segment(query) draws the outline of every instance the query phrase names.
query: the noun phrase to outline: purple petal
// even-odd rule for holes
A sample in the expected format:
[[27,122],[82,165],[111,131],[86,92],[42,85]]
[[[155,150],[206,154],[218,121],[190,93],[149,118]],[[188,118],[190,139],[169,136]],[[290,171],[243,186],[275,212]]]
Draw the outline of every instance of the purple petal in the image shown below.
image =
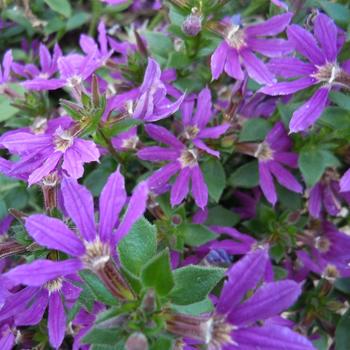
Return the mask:
[[79,44],[82,50],[85,54],[91,54],[97,51],[98,49],[97,45],[92,37],[84,34],[80,35]]
[[155,189],[162,186],[168,182],[171,177],[181,169],[180,163],[176,161],[168,164],[164,166],[152,174],[152,176],[148,179],[149,185],[151,189]]
[[111,236],[112,231],[118,220],[121,209],[122,209],[127,197],[125,187],[125,183],[124,178],[120,172],[118,167],[116,172],[111,175],[108,179],[106,184],[103,189],[101,193],[99,202],[100,216],[99,234],[102,241],[108,242]]
[[28,182],[29,186],[40,181],[44,177],[48,175],[49,173],[55,169],[62,156],[62,152],[54,152],[54,153],[50,155],[42,165],[33,172],[31,174],[28,179]]
[[12,281],[17,284],[24,284],[30,286],[41,286],[51,280],[70,274],[74,273],[82,268],[82,264],[79,260],[75,259],[70,259],[62,261],[54,261],[48,260],[38,259],[33,262],[28,264],[20,265],[12,269],[8,272],[3,275],[4,277],[8,278]]
[[307,31],[298,25],[293,24],[288,27],[287,32],[289,40],[295,45],[296,50],[309,60],[316,65],[320,65],[324,64],[325,60],[324,56],[322,52],[317,45],[316,41],[312,35]]
[[239,52],[243,60],[243,63],[246,69],[248,74],[252,79],[261,84],[266,84],[270,85],[274,83],[275,79],[272,73],[268,69],[266,65],[259,59],[248,49],[244,49]]
[[64,203],[65,208],[69,215],[72,219],[81,233],[85,240],[89,241],[93,241],[96,236],[96,232],[94,218],[94,209],[93,198],[90,192],[83,186],[79,184],[76,180],[68,178],[64,178],[61,187]]
[[49,79],[35,78],[35,79],[22,82],[23,87],[29,90],[35,90],[39,91],[46,90],[56,90],[62,88],[65,84],[65,80],[61,79]]
[[172,207],[173,207],[181,203],[187,195],[189,191],[189,183],[191,175],[191,170],[188,166],[180,171],[171,189],[171,195],[170,199]]
[[298,193],[302,193],[302,187],[290,172],[283,168],[279,163],[275,161],[272,161],[268,163],[269,168],[272,174],[274,175],[276,179],[281,185],[290,190]]
[[73,147],[79,154],[80,160],[87,163],[89,162],[98,161],[100,156],[100,153],[95,143],[92,141],[80,139],[75,139],[74,142]]
[[160,120],[165,118],[175,113],[180,107],[185,97],[185,94],[182,94],[176,101],[172,103],[170,103],[168,99],[164,99],[162,104],[157,104],[156,102],[155,107],[154,114],[149,116],[147,116],[143,119],[149,122],[152,122]]
[[292,13],[286,13],[284,14],[275,16],[269,19],[264,22],[258,24],[252,25],[246,28],[245,31],[248,36],[267,36],[279,34],[281,32],[287,27],[290,22],[293,15]]
[[204,177],[199,165],[197,165],[192,168],[191,185],[192,183],[192,194],[196,204],[199,208],[204,209],[206,206],[208,202],[208,189],[204,179]]
[[208,88],[204,88],[199,94],[197,99],[196,110],[196,111],[192,119],[192,123],[193,125],[197,125],[200,129],[206,125],[209,120],[211,116],[212,110],[211,92]]
[[267,249],[257,249],[257,250],[249,253],[231,267],[227,274],[229,278],[225,282],[216,308],[219,313],[223,314],[227,314],[237,306],[248,291],[256,287],[256,286],[263,276],[268,259],[268,254]]
[[154,59],[150,58],[148,58],[148,64],[145,73],[143,82],[141,86],[141,92],[144,92],[152,88],[153,84],[157,81],[159,81],[161,74],[161,70],[159,65]]
[[227,56],[225,66],[225,72],[230,76],[238,80],[243,80],[244,78],[244,73],[242,69],[240,59],[237,50],[233,48],[229,48],[227,51]]
[[220,152],[218,151],[216,151],[207,146],[201,139],[197,138],[193,140],[192,139],[193,144],[198,148],[201,150],[205,151],[205,152],[214,156],[218,158],[220,157]]
[[7,50],[4,56],[3,61],[3,81],[7,82],[10,78],[10,74],[12,63],[13,63],[12,50]]
[[35,297],[34,301],[31,303],[29,303],[29,307],[24,311],[15,315],[15,324],[18,326],[24,326],[35,325],[39,323],[42,319],[48,303],[48,292],[46,289],[42,289]]
[[301,292],[300,286],[294,281],[285,280],[285,281],[266,283],[255,292],[254,295],[242,304],[235,307],[234,311],[230,314],[229,319],[233,324],[250,324],[260,320],[264,320],[279,314],[289,308],[297,299]]
[[239,345],[238,349],[251,350],[259,349],[260,350],[315,350],[315,349],[311,342],[305,337],[285,327],[269,325],[270,326],[256,327],[252,327],[240,329],[233,333],[234,340]]
[[271,175],[268,162],[259,162],[259,184],[262,191],[267,201],[273,205],[275,205],[275,204],[277,200],[277,196],[274,184],[272,175]]
[[324,87],[317,90],[311,98],[294,112],[289,126],[290,128],[290,132],[298,132],[303,131],[307,129],[316,122],[316,121],[320,116],[325,108],[326,104],[328,100],[329,88]]
[[49,300],[48,315],[48,326],[49,340],[51,345],[56,349],[58,349],[62,343],[65,335],[66,323],[66,317],[62,301],[61,296],[58,292],[53,292],[50,296]]
[[322,195],[321,197],[322,191],[322,187],[320,183],[318,183],[313,187],[312,187],[310,191],[308,205],[309,214],[315,218],[319,218],[320,216],[322,205]]
[[43,72],[47,72],[50,70],[51,64],[51,56],[49,51],[45,45],[41,44],[40,45],[39,50],[40,64]]
[[101,52],[102,54],[106,54],[108,50],[108,46],[107,39],[105,23],[102,21],[101,20],[98,26],[98,39],[100,46]]
[[55,218],[51,218],[41,214],[36,214],[28,217],[25,221],[25,227],[32,238],[39,244],[50,249],[58,250],[66,253],[72,256],[82,256],[85,252],[85,248],[83,244],[76,234],[71,231],[62,221]]
[[83,164],[80,158],[79,154],[75,149],[71,147],[63,154],[63,158],[62,169],[66,170],[67,174],[71,177],[75,179],[78,179],[83,176],[84,170]]
[[258,92],[273,96],[285,95],[289,95],[301,90],[303,90],[313,85],[318,82],[315,78],[309,77],[304,77],[293,81],[276,83],[272,85],[261,88]]
[[151,147],[146,147],[138,151],[137,154],[138,157],[143,160],[147,160],[153,162],[171,161],[175,161],[179,156],[180,155],[178,150],[177,149],[169,148],[164,148],[157,146],[153,146]]
[[222,73],[223,72],[229,48],[226,42],[222,41],[216,49],[211,57],[211,71],[213,79],[214,80],[218,79],[219,77]]
[[280,152],[274,154],[274,160],[293,168],[297,168],[298,166],[298,154],[291,152]]
[[1,145],[8,149],[12,153],[19,153],[17,154],[29,153],[40,150],[49,146],[52,144],[52,137],[48,135],[34,135],[29,133],[21,132],[14,132],[5,134],[1,138]]
[[250,38],[246,41],[250,49],[268,57],[280,57],[289,53],[293,50],[293,45],[289,42],[285,40],[281,39],[268,39],[254,38]]
[[321,46],[326,57],[329,62],[335,62],[337,57],[337,42],[338,30],[336,26],[331,18],[321,13],[319,13],[316,18],[314,25],[314,30],[315,36]]
[[117,242],[121,240],[130,230],[133,224],[140,218],[141,218],[145,211],[147,206],[147,202],[149,191],[147,182],[140,182],[134,190],[129,202],[126,212],[116,232],[116,238]]
[[2,335],[0,339],[0,349],[5,350],[12,350],[15,346],[16,344],[15,337],[12,331],[8,325],[6,325],[6,329],[5,330],[2,326],[1,332],[2,330]]
[[292,145],[292,140],[288,137],[287,132],[282,122],[277,122],[274,126],[268,133],[265,140],[266,140],[271,147],[275,150],[280,151],[284,151],[290,149]]
[[349,168],[341,178],[340,181],[340,190],[341,192],[345,192],[350,191],[350,170]]
[[201,138],[207,138],[216,139],[223,135],[230,127],[230,124],[226,123],[227,124],[222,124],[214,127],[210,127],[203,129],[199,132],[197,136]]
[[299,76],[308,76],[315,73],[316,69],[314,65],[306,63],[295,57],[285,57],[281,58],[274,58],[269,61],[267,65],[271,72],[272,72],[279,76],[286,78],[291,78]]
[[149,124],[145,126],[145,130],[150,137],[155,140],[175,148],[180,147],[178,148],[182,148],[185,146],[178,139],[165,128],[157,125],[151,124]]

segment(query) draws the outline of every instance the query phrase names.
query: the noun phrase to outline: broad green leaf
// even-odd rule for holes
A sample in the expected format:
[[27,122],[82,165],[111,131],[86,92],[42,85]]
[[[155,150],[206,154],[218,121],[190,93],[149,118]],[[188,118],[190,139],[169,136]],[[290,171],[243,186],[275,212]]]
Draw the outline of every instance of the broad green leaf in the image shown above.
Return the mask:
[[71,16],[72,9],[71,8],[70,2],[67,0],[44,0],[47,5],[54,11],[61,14],[62,15],[67,18]]
[[257,186],[259,182],[258,163],[256,160],[254,160],[250,162],[243,165],[234,171],[231,175],[229,179],[229,183],[233,186],[235,187],[252,188]]
[[349,333],[350,325],[350,310],[348,310],[342,317],[338,323],[336,328],[335,339],[336,343],[335,350],[349,350],[350,338],[350,331]]
[[84,344],[94,344],[109,345],[113,345],[117,343],[120,338],[120,337],[119,333],[117,329],[110,329],[94,328],[84,336],[81,342]]
[[200,315],[204,313],[208,313],[212,311],[213,309],[213,305],[209,298],[207,298],[203,300],[189,305],[174,305],[173,307],[177,312],[186,314],[195,315]]
[[78,28],[87,22],[88,22],[91,17],[92,16],[88,13],[86,12],[78,12],[69,18],[66,24],[66,30],[69,31]]
[[349,24],[350,12],[350,10],[348,6],[328,1],[319,1],[320,6],[321,6],[326,13],[335,20],[338,24],[345,25]]
[[2,122],[14,116],[18,111],[19,110],[11,105],[9,100],[4,96],[0,96],[0,122]]
[[210,292],[224,276],[225,270],[220,268],[205,267],[201,266],[190,265],[178,269],[173,272],[175,286],[170,295],[170,299],[174,304],[187,305],[199,302],[205,299]]
[[91,293],[95,296],[96,300],[100,301],[108,305],[116,305],[118,304],[118,300],[109,292],[101,281],[96,275],[91,272],[87,270],[83,270],[79,273],[80,275],[84,281],[86,286],[90,289]]
[[205,162],[201,164],[201,169],[202,169],[206,184],[207,184],[210,197],[216,202],[218,202],[226,185],[226,177],[225,172],[222,165],[220,161],[216,159],[210,159]]
[[164,336],[159,336],[161,337],[157,337],[157,339],[155,343],[151,346],[150,350],[173,350],[173,345],[174,339]]
[[240,142],[257,141],[263,141],[268,132],[270,128],[270,124],[264,119],[256,118],[252,118],[254,119],[249,119],[244,122],[243,127],[240,133],[239,140]]
[[228,226],[232,226],[236,225],[239,221],[240,219],[239,215],[230,210],[219,205],[212,208],[209,208],[208,213],[208,217],[205,223],[207,225],[215,225]]
[[118,245],[119,258],[125,269],[138,276],[140,273],[143,267],[156,253],[157,245],[156,228],[153,224],[152,226],[144,217],[135,223],[130,231]]
[[147,287],[154,288],[154,289],[158,295],[163,296],[167,295],[171,290],[173,288],[174,284],[170,262],[169,251],[166,249],[161,252],[150,260],[148,262],[143,269],[141,273],[141,278],[144,286]]
[[332,91],[330,94],[330,99],[340,107],[349,111],[350,111],[350,96],[347,95],[338,91]]
[[185,243],[192,246],[199,246],[204,244],[216,238],[218,236],[210,230],[210,229],[203,225],[188,223],[184,225],[185,239]]

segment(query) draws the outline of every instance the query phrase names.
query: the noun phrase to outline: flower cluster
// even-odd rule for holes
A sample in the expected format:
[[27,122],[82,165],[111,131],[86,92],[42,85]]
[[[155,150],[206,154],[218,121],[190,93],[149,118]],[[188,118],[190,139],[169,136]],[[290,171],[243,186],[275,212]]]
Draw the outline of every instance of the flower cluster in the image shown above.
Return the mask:
[[106,0],[86,2],[37,0],[6,8],[1,20],[4,56],[0,68],[0,194],[0,350],[20,348],[162,350],[304,350],[349,348],[350,256],[350,155],[350,69],[347,6],[340,2],[321,1],[321,9],[297,2],[273,1],[268,6],[255,2],[185,0],[153,1]]

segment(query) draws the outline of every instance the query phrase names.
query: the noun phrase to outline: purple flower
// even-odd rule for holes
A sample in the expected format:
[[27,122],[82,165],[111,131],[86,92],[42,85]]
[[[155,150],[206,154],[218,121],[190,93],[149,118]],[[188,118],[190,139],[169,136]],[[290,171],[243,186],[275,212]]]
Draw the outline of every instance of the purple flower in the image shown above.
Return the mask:
[[124,218],[119,223],[119,215],[125,204],[127,197],[124,185],[124,179],[118,169],[109,178],[101,193],[99,202],[100,216],[98,227],[95,222],[93,198],[90,192],[83,186],[78,184],[76,180],[69,178],[64,179],[61,187],[65,210],[73,221],[79,232],[79,236],[70,229],[60,220],[39,214],[32,215],[26,219],[25,224],[27,230],[30,235],[37,243],[50,249],[56,249],[76,258],[80,263],[79,269],[84,268],[89,268],[94,271],[98,270],[108,262],[115,250],[115,244],[121,240],[130,230],[132,226],[143,214],[146,208],[146,203],[148,195],[148,188],[145,182],[140,183],[135,189],[131,197]]
[[39,83],[41,80],[45,81],[51,78],[57,72],[58,68],[57,61],[62,56],[62,52],[58,44],[56,44],[53,50],[53,54],[51,55],[48,49],[45,45],[41,43],[39,49],[40,69],[33,64],[29,64],[23,65],[16,63],[13,68],[15,73],[28,79],[30,79],[23,83],[26,87],[27,81],[29,85],[33,82]]
[[137,135],[137,127],[133,127],[128,130],[119,134],[115,137],[112,138],[112,143],[115,148],[119,151],[122,152],[122,151],[135,150],[137,149],[139,143],[139,139]]
[[108,50],[108,38],[106,34],[106,28],[104,22],[100,21],[98,28],[98,43],[96,43],[94,39],[88,35],[82,34],[80,37],[79,43],[82,50],[87,56],[95,56],[96,59],[100,61],[101,66],[105,65],[106,61],[112,56],[113,50]]
[[260,38],[263,36],[272,36],[283,32],[289,23],[292,17],[292,13],[288,13],[275,16],[262,23],[255,24],[241,28],[238,24],[222,24],[223,28],[220,32],[224,39],[214,52],[211,58],[211,68],[213,79],[218,79],[224,70],[230,76],[239,80],[244,80],[243,64],[248,74],[252,79],[261,84],[273,84],[275,80],[273,75],[264,63],[254,55],[253,51],[257,52],[268,57],[276,57],[284,55],[292,50],[292,46],[286,41],[282,39],[270,39]]
[[346,234],[340,231],[331,223],[326,221],[317,227],[307,230],[301,239],[307,249],[298,251],[297,254],[298,258],[306,272],[311,271],[319,275],[332,281],[339,277],[350,277],[350,237]]
[[178,176],[171,188],[171,205],[174,206],[180,204],[188,194],[190,181],[192,182],[192,192],[196,205],[201,208],[205,207],[208,201],[208,190],[201,170],[198,163],[199,155],[200,150],[219,158],[219,152],[210,148],[204,143],[203,139],[217,139],[229,129],[229,124],[224,124],[213,127],[206,127],[212,117],[212,110],[210,90],[206,88],[198,95],[196,112],[193,115],[194,102],[186,103],[183,108],[183,128],[181,136],[186,141],[186,144],[182,142],[163,127],[152,125],[147,125],[145,129],[149,136],[155,140],[169,146],[167,149],[159,146],[146,147],[138,151],[138,158],[154,162],[158,162],[169,161],[169,163],[161,168],[150,177],[149,182],[151,187],[155,188],[160,187],[167,183],[172,176],[179,172]]
[[139,89],[139,93],[134,107],[133,108],[133,118],[143,120],[149,122],[155,121],[163,119],[176,112],[179,108],[184,98],[184,95],[176,101],[172,103],[166,96],[168,92],[166,87],[161,78],[161,70],[159,64],[153,59],[149,58],[148,63],[143,82]]
[[59,57],[57,61],[58,68],[60,76],[59,78],[39,78],[26,81],[22,83],[24,87],[30,90],[55,90],[63,87],[67,87],[71,89],[76,89],[80,90],[84,81],[91,76],[93,72],[101,66],[101,61],[96,59],[96,52],[91,52],[85,57],[73,54],[65,57]]
[[2,65],[2,67],[0,64],[0,93],[2,93],[4,88],[4,85],[8,82],[10,81],[10,73],[13,62],[12,52],[11,50],[7,50],[3,58]]
[[290,132],[299,132],[307,129],[317,121],[323,111],[328,101],[328,97],[330,89],[337,85],[342,85],[338,81],[342,71],[337,62],[337,55],[340,48],[337,46],[339,31],[332,19],[323,14],[318,14],[315,21],[314,30],[314,36],[303,28],[297,25],[290,25],[287,30],[289,40],[300,54],[306,58],[309,62],[305,62],[295,57],[272,59],[269,64],[270,70],[285,78],[298,78],[292,81],[280,82],[264,87],[258,91],[271,95],[288,95],[305,89],[314,85],[321,85],[311,98],[294,112],[290,124]]
[[308,207],[310,215],[315,218],[320,218],[323,211],[331,216],[335,216],[339,215],[342,207],[341,204],[342,199],[348,202],[349,200],[349,193],[340,193],[340,189],[339,182],[335,173],[330,168],[325,174],[321,180],[313,186],[310,190],[308,203]]
[[[196,318],[188,316],[188,327],[181,330],[184,336],[206,343],[208,349],[243,350],[257,349],[262,350],[279,350],[283,349],[294,350],[314,350],[313,345],[306,338],[290,329],[290,323],[284,320],[278,315],[294,304],[301,292],[301,288],[296,282],[289,280],[274,282],[264,282],[264,273],[269,259],[267,249],[263,248],[249,253],[237,263],[232,266],[227,273],[227,278],[213,313],[210,318],[200,317]],[[182,318],[186,323],[186,316],[176,315],[178,323]],[[170,331],[176,331],[176,325],[170,324]]]
[[274,185],[273,176],[284,187],[294,192],[301,193],[302,191],[302,187],[290,172],[285,169],[282,164],[293,168],[297,168],[297,163],[298,155],[290,151],[292,143],[287,134],[282,123],[278,122],[270,131],[263,142],[257,145],[252,144],[252,150],[248,150],[250,144],[242,145],[242,152],[253,155],[258,159],[259,173],[259,182],[261,190],[268,201],[274,206],[277,201],[277,193]]
[[98,161],[100,155],[96,145],[91,141],[80,139],[75,136],[72,129],[64,129],[59,125],[54,132],[50,134],[34,134],[27,132],[8,133],[1,138],[0,144],[8,149],[11,153],[16,154],[21,156],[21,160],[15,163],[9,174],[16,175],[22,173],[29,173],[28,183],[31,185],[38,182],[44,177],[58,168],[62,168],[68,175],[74,178],[79,178],[83,175],[84,169],[83,164],[89,162]]
[[28,285],[25,288],[9,296],[6,300],[5,304],[0,311],[0,321],[4,320],[10,317],[14,318],[15,325],[20,326],[37,325],[41,320],[47,307],[48,307],[48,329],[50,344],[56,349],[58,349],[64,338],[66,326],[66,317],[64,309],[64,304],[72,303],[78,298],[81,291],[75,284],[77,280],[75,273],[80,268],[80,262],[74,259],[56,262],[54,261],[38,259],[31,263],[18,266],[1,276],[18,285]]

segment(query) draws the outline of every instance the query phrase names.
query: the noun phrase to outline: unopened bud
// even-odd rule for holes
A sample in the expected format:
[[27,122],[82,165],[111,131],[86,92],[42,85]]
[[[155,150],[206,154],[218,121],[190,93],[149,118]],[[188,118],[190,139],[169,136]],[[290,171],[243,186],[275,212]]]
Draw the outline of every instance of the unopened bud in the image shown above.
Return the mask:
[[143,297],[142,306],[143,310],[144,310],[147,312],[151,312],[155,311],[156,307],[155,291],[153,289],[149,289],[146,294],[144,298]]
[[191,14],[187,16],[182,25],[182,29],[185,34],[189,36],[195,36],[201,31],[202,27],[202,18],[196,10],[193,10]]
[[128,338],[125,344],[125,349],[128,350],[148,350],[148,343],[147,339],[144,334],[143,334],[139,332],[135,332]]
[[52,212],[53,209],[57,207],[57,195],[59,178],[57,172],[53,172],[43,178],[41,186],[44,198],[44,202],[45,208],[47,212]]

